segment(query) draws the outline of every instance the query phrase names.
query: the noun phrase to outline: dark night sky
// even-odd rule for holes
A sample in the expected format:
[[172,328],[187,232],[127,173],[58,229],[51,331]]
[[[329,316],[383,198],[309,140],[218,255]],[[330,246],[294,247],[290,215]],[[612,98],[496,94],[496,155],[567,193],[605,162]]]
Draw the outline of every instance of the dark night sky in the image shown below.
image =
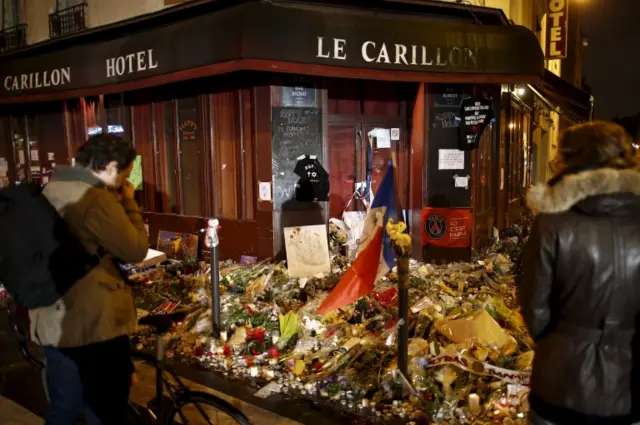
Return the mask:
[[592,88],[595,99],[595,117],[601,119],[607,119],[617,116],[628,116],[640,113],[640,0],[572,0],[573,13],[580,13],[584,32],[589,40],[588,52],[584,62],[584,73],[586,81]]

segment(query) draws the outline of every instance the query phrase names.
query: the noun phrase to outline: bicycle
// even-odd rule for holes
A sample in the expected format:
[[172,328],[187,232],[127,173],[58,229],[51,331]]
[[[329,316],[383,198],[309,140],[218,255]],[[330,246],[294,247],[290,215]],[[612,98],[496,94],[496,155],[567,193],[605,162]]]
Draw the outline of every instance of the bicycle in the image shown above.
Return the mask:
[[[129,422],[139,425],[172,425],[179,423],[184,425],[205,423],[209,425],[234,423],[242,425],[251,425],[246,416],[239,410],[226,401],[212,394],[190,390],[179,377],[164,361],[164,346],[162,336],[172,328],[174,324],[183,320],[187,314],[184,310],[164,315],[148,315],[139,320],[139,324],[151,327],[157,339],[155,356],[139,351],[132,351],[132,358],[149,364],[155,368],[155,396],[145,407],[129,401],[129,408],[127,413]],[[30,339],[18,324],[16,309],[11,303],[8,311],[11,325],[17,337],[21,353],[25,359],[35,366],[41,369],[44,389],[48,401],[47,384],[46,361],[41,361],[31,354],[29,347]],[[191,411],[190,405],[201,415],[201,421],[193,422],[187,418],[186,413]],[[219,421],[213,422],[203,406],[214,409],[218,412],[222,412],[222,419],[216,415]]]

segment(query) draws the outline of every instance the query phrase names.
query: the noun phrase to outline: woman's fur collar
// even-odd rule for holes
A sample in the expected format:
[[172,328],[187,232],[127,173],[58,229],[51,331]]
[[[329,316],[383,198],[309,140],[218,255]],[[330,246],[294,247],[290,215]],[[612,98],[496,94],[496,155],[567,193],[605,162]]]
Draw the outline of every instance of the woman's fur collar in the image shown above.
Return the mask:
[[547,184],[541,184],[534,186],[528,191],[526,199],[528,206],[534,214],[545,213],[560,213],[570,210],[573,206],[591,196],[619,193],[632,193],[640,196],[640,169],[626,169],[620,170],[609,168],[602,168],[564,176],[554,187]]

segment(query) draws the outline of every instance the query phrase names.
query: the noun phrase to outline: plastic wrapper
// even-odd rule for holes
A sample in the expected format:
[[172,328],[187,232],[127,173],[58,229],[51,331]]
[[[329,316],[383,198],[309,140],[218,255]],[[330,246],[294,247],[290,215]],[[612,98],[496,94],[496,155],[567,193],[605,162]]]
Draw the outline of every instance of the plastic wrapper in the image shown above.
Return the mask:
[[504,354],[511,354],[515,352],[517,344],[514,338],[507,334],[493,318],[488,314],[486,310],[482,310],[462,319],[446,320],[446,319],[436,324],[438,332],[454,342],[461,343],[470,341],[488,347],[496,347],[501,350]]

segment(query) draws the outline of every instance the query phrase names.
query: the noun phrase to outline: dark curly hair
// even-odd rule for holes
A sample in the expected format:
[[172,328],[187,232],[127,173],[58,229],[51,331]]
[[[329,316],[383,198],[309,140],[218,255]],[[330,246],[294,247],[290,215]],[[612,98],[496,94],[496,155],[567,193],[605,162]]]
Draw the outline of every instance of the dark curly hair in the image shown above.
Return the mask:
[[75,157],[76,165],[85,167],[97,172],[105,170],[108,164],[114,160],[117,164],[119,171],[125,170],[135,160],[137,153],[131,143],[119,136],[111,134],[98,134],[89,138],[87,142],[78,149]]
[[595,121],[574,126],[566,130],[562,135],[559,142],[559,155],[558,159],[561,167],[570,169],[582,167],[601,167],[621,169],[638,167],[639,163],[637,155],[633,146],[633,140],[623,127],[615,123],[602,121]]

